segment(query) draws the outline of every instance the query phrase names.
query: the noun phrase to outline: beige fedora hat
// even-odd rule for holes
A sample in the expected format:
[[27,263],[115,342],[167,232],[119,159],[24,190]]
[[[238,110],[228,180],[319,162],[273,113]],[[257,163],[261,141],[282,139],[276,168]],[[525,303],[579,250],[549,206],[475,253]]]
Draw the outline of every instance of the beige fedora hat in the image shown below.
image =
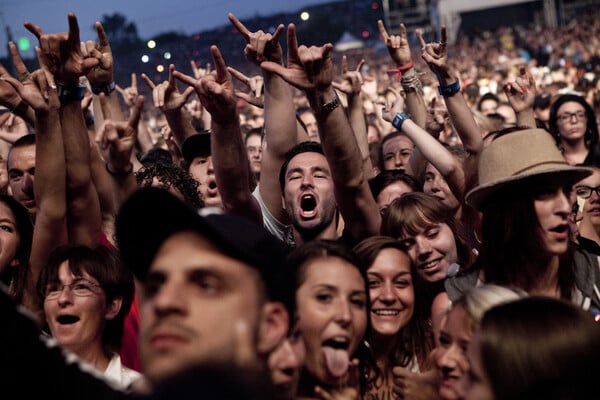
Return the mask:
[[526,129],[506,134],[492,141],[481,153],[478,167],[479,185],[467,193],[465,200],[467,204],[479,210],[484,206],[488,198],[499,190],[508,187],[512,184],[527,179],[532,179],[545,176],[560,184],[571,182],[574,183],[590,175],[593,171],[589,168],[569,166],[549,133],[541,129]]

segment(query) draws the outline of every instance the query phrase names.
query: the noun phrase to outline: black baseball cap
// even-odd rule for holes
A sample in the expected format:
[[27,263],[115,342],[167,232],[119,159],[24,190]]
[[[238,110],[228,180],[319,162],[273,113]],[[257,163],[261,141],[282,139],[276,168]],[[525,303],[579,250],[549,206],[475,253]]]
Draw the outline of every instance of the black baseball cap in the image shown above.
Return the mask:
[[196,157],[205,157],[211,155],[211,135],[210,131],[206,130],[199,133],[193,135],[186,138],[182,144],[181,149],[182,154],[185,161],[189,163]]

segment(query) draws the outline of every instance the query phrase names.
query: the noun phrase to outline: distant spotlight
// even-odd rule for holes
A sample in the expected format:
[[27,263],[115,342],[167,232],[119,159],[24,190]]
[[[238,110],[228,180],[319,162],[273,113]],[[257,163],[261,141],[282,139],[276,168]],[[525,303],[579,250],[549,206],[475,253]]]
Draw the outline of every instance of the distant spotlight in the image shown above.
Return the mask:
[[165,58],[163,59],[170,60],[172,57],[171,53],[167,51],[168,52],[165,52],[163,56]]
[[141,61],[144,63],[148,63],[150,59],[148,55],[144,55],[141,57]]
[[195,34],[193,37],[194,40],[196,41],[200,40],[200,36],[199,34]]
[[373,2],[371,5],[372,10],[378,10],[379,6],[378,2]]
[[368,31],[366,30],[365,29],[362,33],[362,37],[365,39],[369,37],[370,35]]
[[155,48],[156,46],[156,42],[153,40],[149,40],[147,43],[147,47],[151,49]]
[[306,11],[305,11],[300,14],[300,16],[301,20],[306,21],[310,18],[310,14]]
[[28,38],[26,37],[21,37],[18,39],[17,46],[20,52],[21,51],[26,51],[30,49],[30,42]]
[[156,66],[156,71],[160,73],[162,73],[165,69],[165,67],[161,64],[160,64]]

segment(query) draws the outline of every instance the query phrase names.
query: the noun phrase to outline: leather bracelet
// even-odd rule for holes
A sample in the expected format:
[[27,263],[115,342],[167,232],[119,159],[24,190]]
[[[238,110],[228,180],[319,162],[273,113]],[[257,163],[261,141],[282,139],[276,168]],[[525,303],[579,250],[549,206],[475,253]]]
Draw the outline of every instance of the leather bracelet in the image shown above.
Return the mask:
[[93,94],[98,95],[101,93],[103,93],[107,95],[111,93],[115,90],[116,86],[115,82],[113,81],[108,84],[102,85],[94,85],[90,83],[90,88]]
[[324,104],[317,109],[314,109],[315,116],[318,117],[323,118],[330,114],[331,112],[341,105],[341,103],[336,92],[335,98],[332,100]]
[[133,163],[130,162],[127,169],[123,171],[112,171],[109,167],[108,162],[105,163],[105,168],[108,173],[113,176],[118,176],[120,177],[127,176],[132,173],[133,169]]
[[85,86],[64,86],[60,84],[57,84],[57,92],[61,103],[72,101],[81,101],[84,96],[86,88]]
[[445,85],[439,84],[438,89],[439,94],[445,97],[450,97],[459,92],[460,90],[460,86],[458,78],[456,81],[449,85]]

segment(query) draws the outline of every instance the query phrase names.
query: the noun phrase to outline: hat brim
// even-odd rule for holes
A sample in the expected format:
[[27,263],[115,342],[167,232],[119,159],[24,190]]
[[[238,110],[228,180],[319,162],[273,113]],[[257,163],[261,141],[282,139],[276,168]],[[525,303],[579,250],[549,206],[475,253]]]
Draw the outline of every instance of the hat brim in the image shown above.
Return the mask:
[[476,187],[467,193],[465,200],[466,204],[476,209],[481,211],[491,196],[500,191],[507,190],[513,185],[519,182],[540,179],[549,178],[558,185],[562,185],[570,183],[574,183],[592,174],[593,171],[589,168],[569,166],[565,166],[561,168],[554,168],[543,171],[533,171],[516,176],[503,179]]

